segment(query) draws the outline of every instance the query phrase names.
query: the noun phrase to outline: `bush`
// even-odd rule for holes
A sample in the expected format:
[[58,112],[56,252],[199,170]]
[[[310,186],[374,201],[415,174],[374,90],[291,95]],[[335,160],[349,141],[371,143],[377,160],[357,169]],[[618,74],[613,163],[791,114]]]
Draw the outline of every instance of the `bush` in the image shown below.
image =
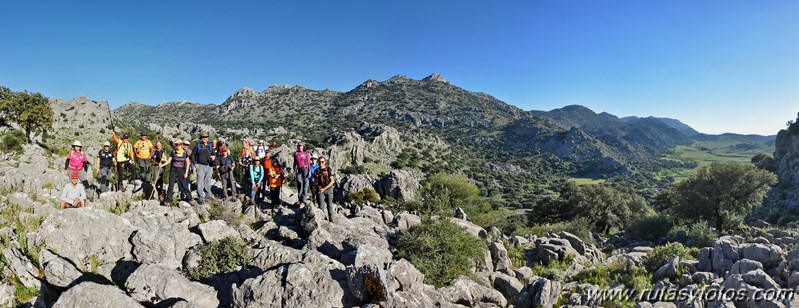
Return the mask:
[[421,224],[412,227],[408,230],[400,234],[397,240],[397,258],[406,258],[425,275],[425,283],[434,284],[437,288],[444,286],[453,279],[461,275],[466,275],[470,273],[470,269],[475,266],[482,266],[487,246],[482,240],[471,235],[454,223],[448,220],[432,221],[428,219]]
[[626,287],[640,291],[651,288],[651,274],[645,268],[624,262],[613,262],[606,265],[598,265],[583,271],[574,276],[572,280],[582,283],[587,283],[597,285],[600,287],[607,287],[619,283],[623,283]]
[[713,243],[717,237],[717,233],[709,225],[706,221],[702,221],[686,226],[682,225],[673,227],[669,233],[670,238],[677,238],[676,234],[680,231],[684,231],[686,236],[685,242],[686,246],[699,248],[712,246]]
[[367,202],[376,202],[380,201],[380,198],[376,191],[372,189],[367,188],[358,192],[350,194],[347,198],[349,202],[356,203],[354,204],[362,205]]
[[0,151],[7,153],[12,152],[21,153],[23,150],[22,145],[26,143],[26,139],[25,134],[18,130],[12,130],[3,134],[0,144]]
[[686,247],[680,243],[675,242],[673,243],[669,243],[665,245],[657,247],[644,258],[642,264],[649,272],[654,272],[658,269],[665,263],[676,256],[679,256],[681,260],[695,259],[696,254],[698,253],[698,249]]
[[249,251],[247,246],[239,240],[233,237],[230,237],[215,241],[201,247],[199,251],[201,258],[200,263],[198,267],[189,269],[187,274],[190,279],[198,281],[207,279],[210,275],[235,271],[249,263]]
[[671,225],[670,221],[667,217],[660,215],[652,215],[648,216],[643,216],[632,220],[626,230],[628,237],[632,239],[639,239],[651,241],[657,240],[668,235]]
[[425,214],[440,214],[451,215],[451,211],[458,207],[462,207],[468,216],[475,216],[489,212],[491,208],[487,200],[479,195],[479,191],[478,187],[463,176],[452,176],[442,173],[431,175],[424,183],[421,191],[422,201],[418,210]]
[[558,223],[536,225],[526,229],[520,229],[515,231],[514,235],[525,235],[529,234],[536,235],[540,237],[544,237],[547,236],[547,231],[557,233],[563,231],[568,232],[577,236],[584,241],[588,243],[596,243],[590,233],[591,225],[590,221],[586,218],[579,218],[571,221]]
[[367,171],[365,167],[361,165],[357,165],[359,166],[348,166],[344,168],[340,169],[340,173],[345,174],[365,174]]

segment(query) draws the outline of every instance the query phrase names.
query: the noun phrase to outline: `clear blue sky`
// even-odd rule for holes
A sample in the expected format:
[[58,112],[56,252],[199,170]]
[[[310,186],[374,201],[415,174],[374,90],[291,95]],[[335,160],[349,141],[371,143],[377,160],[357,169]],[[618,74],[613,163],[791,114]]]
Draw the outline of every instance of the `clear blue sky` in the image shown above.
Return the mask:
[[38,91],[48,96],[70,98],[84,95],[99,100],[107,100],[115,107],[133,100],[149,104],[185,100],[203,103],[220,103],[241,86],[262,90],[273,84],[299,84],[315,89],[349,90],[368,79],[383,80],[400,73],[418,79],[438,71],[454,84],[472,91],[485,92],[524,109],[550,110],[574,103],[619,115],[675,117],[701,131],[711,133],[728,132],[774,134],[799,112],[799,1],[554,1],[177,1],[13,1],[4,3],[0,27],[4,43],[0,48],[0,83],[16,90]]

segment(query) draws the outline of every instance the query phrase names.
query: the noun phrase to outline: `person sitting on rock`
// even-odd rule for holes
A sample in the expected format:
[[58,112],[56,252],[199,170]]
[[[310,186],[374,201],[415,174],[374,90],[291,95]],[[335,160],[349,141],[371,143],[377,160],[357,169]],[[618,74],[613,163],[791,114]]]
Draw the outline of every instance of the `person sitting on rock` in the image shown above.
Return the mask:
[[260,191],[259,187],[264,178],[264,169],[261,165],[261,161],[257,159],[254,161],[254,165],[249,166],[249,171],[250,177],[249,182],[251,185],[250,196],[250,200],[256,204],[258,200],[256,199],[257,195],[264,195]]
[[269,169],[269,176],[268,185],[270,189],[270,198],[273,211],[277,209],[281,204],[280,195],[281,187],[285,181],[285,177],[282,166],[279,162],[279,160],[276,156],[271,159],[272,163]]
[[327,211],[328,221],[332,222],[335,209],[333,201],[333,187],[335,183],[335,175],[332,169],[327,164],[327,159],[324,157],[319,157],[319,165],[314,174],[314,180],[316,181],[318,189],[317,195],[318,205],[322,211]]
[[73,172],[70,176],[70,183],[67,183],[62,191],[61,198],[60,206],[60,210],[63,210],[68,207],[79,208],[84,207],[86,198],[86,192],[82,183],[78,183],[79,179],[79,175],[77,172]]

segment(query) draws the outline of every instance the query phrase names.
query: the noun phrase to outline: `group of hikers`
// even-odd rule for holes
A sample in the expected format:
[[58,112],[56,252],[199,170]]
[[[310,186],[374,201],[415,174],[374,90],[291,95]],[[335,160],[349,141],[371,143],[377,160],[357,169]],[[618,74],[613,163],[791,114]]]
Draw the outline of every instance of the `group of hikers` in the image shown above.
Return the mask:
[[[110,182],[116,176],[116,189],[123,192],[126,188],[125,179],[135,187],[137,179],[150,187],[150,194],[145,194],[144,198],[151,199],[158,196],[162,205],[171,206],[176,184],[181,201],[193,202],[189,173],[194,172],[196,176],[197,203],[203,204],[207,198],[216,198],[211,190],[211,181],[214,174],[220,180],[223,197],[240,197],[258,204],[264,200],[268,192],[273,211],[281,206],[281,188],[288,176],[296,180],[298,199],[297,205],[315,202],[322,211],[327,213],[327,218],[332,221],[334,208],[333,199],[334,173],[328,165],[326,157],[318,157],[309,153],[301,141],[297,142],[291,167],[282,162],[279,155],[283,149],[275,150],[275,142],[268,146],[263,139],[256,145],[251,140],[244,140],[237,160],[233,158],[227,146],[218,141],[210,142],[207,132],[202,134],[193,147],[190,141],[173,138],[172,134],[166,134],[172,151],[168,153],[160,141],[153,144],[144,131],[135,143],[130,142],[127,135],[118,136],[112,132],[113,147],[110,141],[105,141],[95,160],[95,170],[99,171],[99,192],[107,192],[111,189]],[[70,179],[62,191],[60,206],[62,210],[68,207],[83,207],[86,203],[86,190],[89,186],[87,172],[90,162],[80,141],[75,141],[66,158],[63,171]],[[164,176],[168,170],[168,188],[163,190]],[[238,187],[234,170],[242,170]]]

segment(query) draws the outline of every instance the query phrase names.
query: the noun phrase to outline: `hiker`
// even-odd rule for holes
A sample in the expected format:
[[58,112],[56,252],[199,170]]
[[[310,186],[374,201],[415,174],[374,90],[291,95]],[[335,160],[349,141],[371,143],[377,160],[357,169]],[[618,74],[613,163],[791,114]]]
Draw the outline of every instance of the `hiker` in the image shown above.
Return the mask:
[[85,206],[86,194],[85,188],[82,184],[78,183],[79,179],[79,175],[76,171],[70,174],[70,182],[66,184],[62,191],[61,198],[60,206],[60,210],[63,210],[68,207],[80,208]]
[[315,171],[319,167],[318,160],[318,156],[314,154],[311,157],[311,162],[309,172],[309,187],[308,191],[312,204],[317,204],[317,195],[316,195],[318,188],[315,181],[313,176]]
[[132,162],[133,154],[133,146],[129,143],[127,134],[123,134],[121,140],[116,136],[115,132],[112,132],[112,138],[116,144],[116,148],[115,153],[116,157],[117,181],[118,191],[124,191],[123,185],[124,177],[124,173],[126,169],[130,172],[131,176],[129,179],[129,183],[133,183],[133,179],[135,176],[135,169]]
[[64,169],[64,174],[70,177],[74,173],[78,174],[79,178],[82,183],[84,187],[88,187],[88,179],[87,175],[86,170],[89,164],[88,157],[85,152],[82,151],[82,145],[80,141],[76,141],[72,144],[73,150],[69,152],[65,162]]
[[255,203],[257,203],[256,195],[260,192],[259,187],[261,182],[264,178],[264,169],[261,165],[261,160],[254,160],[254,164],[249,167],[249,173],[250,177],[249,182],[251,184],[250,193],[250,200]]
[[250,195],[250,186],[245,184],[249,182],[250,178],[249,171],[250,167],[253,163],[254,158],[255,160],[255,155],[254,151],[252,147],[252,142],[247,140],[242,141],[243,145],[241,151],[240,150],[239,163],[243,175],[241,179],[242,189],[246,195]]
[[192,166],[194,166],[197,176],[197,183],[198,201],[200,204],[204,203],[205,197],[213,197],[211,190],[211,182],[213,171],[211,164],[215,159],[212,145],[208,142],[208,133],[202,133],[200,141],[196,146],[192,154]]
[[152,153],[152,164],[155,168],[151,181],[154,185],[154,192],[157,192],[159,194],[163,194],[163,176],[162,176],[164,168],[167,166],[168,157],[165,152],[162,143],[159,141],[155,144],[155,148]]
[[191,203],[192,198],[188,183],[188,167],[191,162],[188,151],[184,146],[184,142],[179,139],[172,141],[170,139],[170,143],[174,150],[172,152],[170,156],[165,163],[167,165],[171,164],[170,171],[168,188],[164,200],[164,204],[171,205],[174,185],[177,181],[180,193]]
[[224,146],[220,146],[220,150],[219,151],[220,155],[217,159],[217,167],[218,175],[222,184],[223,195],[226,199],[228,196],[227,190],[230,188],[231,192],[230,196],[237,196],[236,188],[236,184],[233,171],[235,168],[235,162],[231,156],[229,155],[228,148]]
[[270,198],[273,211],[278,208],[281,204],[280,195],[281,187],[285,180],[285,176],[281,165],[277,156],[276,155],[270,160],[272,161],[271,165],[269,169],[269,176],[268,185],[270,189]]
[[295,170],[296,174],[298,197],[298,204],[306,202],[307,193],[308,181],[310,166],[310,156],[306,150],[305,152],[305,144],[301,141],[297,143],[297,151],[293,154],[294,159],[293,168]]
[[109,190],[109,183],[114,172],[114,168],[116,167],[116,162],[114,159],[114,153],[110,150],[110,141],[105,141],[102,149],[98,152],[96,162],[96,170],[98,170],[101,177],[100,181],[101,187],[101,193],[108,192]]
[[268,152],[269,148],[265,146],[265,142],[264,140],[260,140],[258,146],[256,146],[254,150],[255,152],[255,157],[260,160],[264,159],[267,155],[267,150]]
[[319,166],[314,173],[314,180],[316,181],[318,189],[317,196],[318,205],[322,211],[326,211],[328,216],[328,221],[333,222],[333,213],[335,209],[333,202],[333,186],[335,182],[334,173],[327,164],[327,160],[324,156],[319,158]]
[[[137,174],[139,175],[142,182],[150,182],[150,161],[152,157],[152,153],[154,149],[153,145],[150,140],[149,141],[146,132],[140,132],[140,139],[134,144],[133,149],[136,156],[136,162]],[[134,176],[134,180],[136,179]]]

